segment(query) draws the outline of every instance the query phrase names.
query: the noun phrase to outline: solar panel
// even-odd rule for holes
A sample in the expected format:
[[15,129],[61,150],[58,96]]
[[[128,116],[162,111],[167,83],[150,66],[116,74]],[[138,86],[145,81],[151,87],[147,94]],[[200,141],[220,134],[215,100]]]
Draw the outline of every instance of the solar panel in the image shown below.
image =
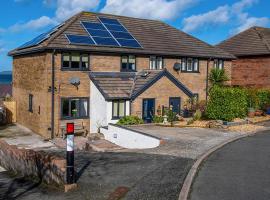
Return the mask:
[[103,37],[93,37],[93,38],[95,41],[97,45],[113,46],[118,46],[119,48],[119,45],[114,38],[110,37],[105,38]]
[[135,39],[129,40],[131,39],[117,39],[118,42],[121,46],[126,47],[141,48],[141,46]]
[[118,20],[114,19],[105,18],[101,17],[99,17],[99,20],[104,24],[108,24],[121,25]]
[[120,25],[115,25],[105,24],[103,25],[107,27],[106,28],[110,31],[117,31],[120,32],[118,31],[123,32],[128,32],[124,27]]
[[58,25],[52,28],[48,31],[39,35],[33,39],[25,43],[19,47],[20,49],[23,48],[29,47],[37,45],[46,39],[50,37],[50,35],[54,33],[56,31],[62,26],[63,26],[64,22],[63,24]]
[[120,38],[125,39],[134,39],[133,36],[126,32],[119,32],[111,31],[111,33],[116,39]]
[[102,30],[106,30],[106,29],[101,23],[87,22],[81,22],[83,26],[87,29]]
[[74,35],[69,35],[67,34],[66,36],[71,44],[81,44],[94,45],[95,43],[90,36],[86,36]]
[[87,29],[86,29],[89,34],[93,37],[97,36],[100,37],[112,37],[108,31],[106,29],[105,31],[101,30]]

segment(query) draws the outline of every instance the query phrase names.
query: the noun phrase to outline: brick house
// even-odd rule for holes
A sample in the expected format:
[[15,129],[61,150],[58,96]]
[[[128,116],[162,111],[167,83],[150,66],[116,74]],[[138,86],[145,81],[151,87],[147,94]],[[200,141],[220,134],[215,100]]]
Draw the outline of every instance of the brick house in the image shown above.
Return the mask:
[[232,85],[243,86],[255,87],[260,88],[270,88],[270,28],[256,27],[252,27],[224,41],[217,45],[217,47],[221,48],[237,57],[232,63],[232,75],[231,79]]
[[201,100],[205,100],[208,83],[208,72],[213,67],[224,67],[230,76],[232,55],[220,49],[205,43],[183,32],[160,21],[86,12],[81,12],[57,27],[10,52],[9,55],[13,57],[13,95],[17,103],[17,122],[46,137],[53,137],[61,135],[61,127],[67,122],[83,123],[89,132],[96,132],[98,127],[104,126],[110,122],[114,123],[124,115],[136,115],[149,122],[159,107],[172,105],[175,112],[180,112],[187,100],[194,96]]

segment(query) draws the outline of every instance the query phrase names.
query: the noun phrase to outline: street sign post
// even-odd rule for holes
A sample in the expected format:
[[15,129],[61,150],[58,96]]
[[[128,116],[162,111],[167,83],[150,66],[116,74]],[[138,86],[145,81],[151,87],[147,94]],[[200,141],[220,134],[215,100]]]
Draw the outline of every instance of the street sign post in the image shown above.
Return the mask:
[[66,151],[66,180],[67,184],[72,184],[75,182],[74,171],[74,123],[67,123],[66,128],[66,137],[67,135],[66,148],[67,148]]

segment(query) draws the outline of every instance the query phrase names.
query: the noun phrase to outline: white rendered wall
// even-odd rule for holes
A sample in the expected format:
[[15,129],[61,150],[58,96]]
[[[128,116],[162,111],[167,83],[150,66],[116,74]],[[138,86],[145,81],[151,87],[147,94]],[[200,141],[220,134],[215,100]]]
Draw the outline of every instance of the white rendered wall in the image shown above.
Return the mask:
[[125,128],[109,124],[107,129],[101,128],[101,132],[104,135],[105,139],[119,146],[130,149],[139,149],[154,148],[160,145],[160,139],[141,133]]
[[107,102],[106,102],[104,97],[103,96],[93,83],[91,81],[90,86],[90,133],[96,133],[98,132],[98,128],[102,126],[106,126],[108,125],[107,118]]

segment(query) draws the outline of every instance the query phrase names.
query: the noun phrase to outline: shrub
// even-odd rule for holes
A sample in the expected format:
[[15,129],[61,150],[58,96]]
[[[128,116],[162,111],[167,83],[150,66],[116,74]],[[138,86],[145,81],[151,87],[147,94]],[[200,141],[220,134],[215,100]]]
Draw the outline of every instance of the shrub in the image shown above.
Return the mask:
[[258,105],[260,109],[266,109],[266,107],[270,105],[270,90],[263,89],[259,89],[257,92],[258,100],[259,101]]
[[194,112],[193,120],[195,121],[200,120],[202,116],[202,112],[198,109],[199,110],[196,110],[195,114]]
[[167,117],[168,121],[169,123],[170,121],[171,126],[173,126],[173,122],[178,120],[177,115],[177,113],[173,112],[171,106],[170,109],[166,109],[165,111],[165,115],[166,114],[168,118]]
[[154,116],[153,117],[153,122],[156,123],[162,123],[163,121],[163,116],[156,115]]
[[221,87],[216,85],[210,90],[209,97],[209,101],[207,105],[206,112],[206,116],[210,119],[216,119],[222,120],[231,121],[235,118],[242,118],[246,116],[247,114],[248,103],[247,102],[247,94],[246,90],[239,88],[225,87]]
[[142,119],[137,116],[126,116],[122,118],[116,123],[119,125],[135,125],[142,124],[144,123]]

